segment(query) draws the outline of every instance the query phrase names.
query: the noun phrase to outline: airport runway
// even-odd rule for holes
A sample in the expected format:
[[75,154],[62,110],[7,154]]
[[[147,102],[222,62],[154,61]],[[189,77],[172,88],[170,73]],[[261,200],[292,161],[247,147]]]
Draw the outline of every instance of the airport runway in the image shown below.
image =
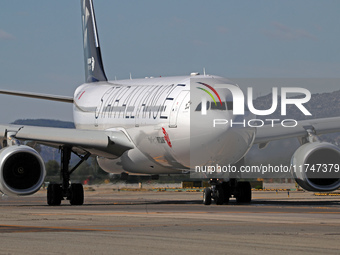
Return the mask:
[[290,192],[289,197],[287,192],[253,192],[253,203],[249,205],[237,205],[232,199],[229,205],[216,206],[218,205],[205,206],[201,204],[201,193],[175,192],[122,192],[114,191],[108,186],[101,186],[85,192],[85,206],[70,206],[65,200],[60,207],[50,207],[46,205],[45,191],[41,191],[31,197],[3,198],[0,203],[0,254],[208,254],[212,253],[225,254],[340,254],[340,196],[315,196],[311,193],[303,192]]

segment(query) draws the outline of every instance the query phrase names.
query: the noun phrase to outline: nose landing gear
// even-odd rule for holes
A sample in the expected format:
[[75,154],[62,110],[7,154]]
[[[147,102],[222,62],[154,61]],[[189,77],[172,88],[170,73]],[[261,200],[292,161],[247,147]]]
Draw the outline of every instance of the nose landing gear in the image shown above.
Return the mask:
[[216,179],[210,179],[211,188],[205,188],[203,192],[203,204],[210,205],[213,199],[217,205],[228,204],[230,197],[235,197],[237,203],[251,203],[251,187],[250,182],[244,181],[238,181],[235,179],[231,179],[227,182]]

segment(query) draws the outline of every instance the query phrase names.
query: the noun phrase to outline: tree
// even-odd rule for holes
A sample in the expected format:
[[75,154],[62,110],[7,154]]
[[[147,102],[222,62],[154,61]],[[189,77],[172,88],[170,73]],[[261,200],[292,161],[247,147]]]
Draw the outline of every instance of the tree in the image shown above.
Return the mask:
[[47,174],[47,176],[53,177],[58,176],[59,176],[60,168],[60,166],[58,162],[54,160],[49,160],[45,165],[46,170]]
[[37,143],[34,141],[28,141],[27,140],[26,145],[31,147],[36,150],[40,155],[41,152],[41,145]]

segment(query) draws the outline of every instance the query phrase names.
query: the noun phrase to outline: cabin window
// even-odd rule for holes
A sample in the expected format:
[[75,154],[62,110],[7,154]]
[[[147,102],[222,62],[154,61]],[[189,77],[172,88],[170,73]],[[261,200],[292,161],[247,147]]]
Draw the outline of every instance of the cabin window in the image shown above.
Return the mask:
[[228,111],[229,110],[233,110],[233,102],[232,101],[228,101],[226,102],[227,106]]

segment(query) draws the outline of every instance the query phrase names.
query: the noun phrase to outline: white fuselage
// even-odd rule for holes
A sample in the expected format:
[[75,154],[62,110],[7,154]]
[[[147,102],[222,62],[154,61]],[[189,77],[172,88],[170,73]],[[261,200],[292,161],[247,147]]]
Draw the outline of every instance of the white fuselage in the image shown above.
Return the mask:
[[[74,121],[77,129],[104,130],[121,130],[129,137],[136,147],[126,152],[118,159],[113,159],[98,157],[98,161],[101,167],[108,172],[117,173],[126,172],[138,174],[159,174],[178,173],[182,170],[189,170],[193,168],[193,164],[197,165],[218,164],[234,164],[245,155],[251,146],[255,136],[255,128],[232,128],[228,125],[218,128],[213,128],[213,119],[237,119],[232,115],[232,111],[206,108],[207,114],[203,115],[197,107],[201,102],[201,98],[192,98],[191,93],[199,82],[209,83],[213,87],[217,84],[231,84],[229,80],[215,76],[197,75],[193,76],[150,78],[84,84],[77,88],[74,95]],[[216,89],[224,103],[231,94],[226,90]]]

